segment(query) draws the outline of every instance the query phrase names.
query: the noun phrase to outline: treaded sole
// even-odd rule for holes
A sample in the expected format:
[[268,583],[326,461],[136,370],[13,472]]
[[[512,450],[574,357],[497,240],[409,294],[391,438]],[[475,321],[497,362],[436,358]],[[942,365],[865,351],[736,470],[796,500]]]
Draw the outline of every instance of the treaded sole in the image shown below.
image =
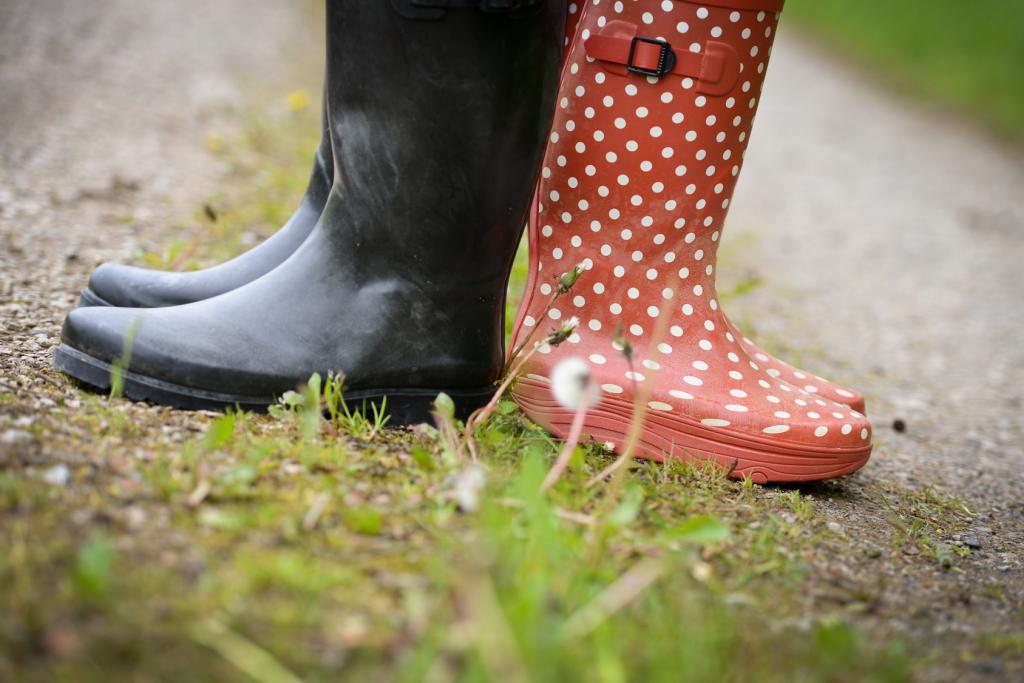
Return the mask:
[[[389,417],[388,426],[403,426],[432,421],[431,413],[434,401],[440,392],[448,393],[456,404],[456,416],[463,419],[490,399],[494,391],[491,387],[476,389],[452,389],[394,388],[354,391],[345,395],[345,403],[352,409],[360,409],[383,405]],[[123,371],[123,394],[130,399],[190,410],[222,410],[235,407],[252,412],[264,412],[277,401],[275,396],[257,397],[214,392],[182,386],[129,371]],[[112,365],[62,343],[56,351],[53,362],[55,368],[83,383],[101,390],[110,390]]]
[[[872,449],[870,445],[860,449],[818,449],[793,446],[781,448],[763,440],[733,436],[676,417],[670,418],[648,413],[637,449],[637,457],[662,461],[670,457],[688,460],[714,460],[735,478],[749,477],[756,483],[812,481],[840,477],[857,471],[868,461]],[[514,398],[530,417],[561,439],[568,434],[574,415],[552,399],[549,386],[531,378],[521,378],[512,393]],[[632,403],[612,397],[604,396],[598,406],[588,412],[582,433],[597,441],[612,444],[617,452],[623,450],[633,411]]]
[[80,297],[75,308],[103,306],[112,306],[112,305],[87,287],[80,293]]

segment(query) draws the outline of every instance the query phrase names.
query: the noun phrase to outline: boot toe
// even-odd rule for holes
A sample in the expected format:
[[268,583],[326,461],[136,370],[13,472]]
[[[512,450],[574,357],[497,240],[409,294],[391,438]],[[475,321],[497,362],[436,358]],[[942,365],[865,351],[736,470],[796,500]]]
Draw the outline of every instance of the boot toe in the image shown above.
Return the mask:
[[723,315],[723,320],[735,337],[739,339],[745,352],[766,368],[767,374],[824,399],[847,405],[860,413],[866,413],[864,395],[853,388],[841,385],[819,376],[804,371],[768,353],[740,331],[733,322]]
[[113,262],[109,262],[101,265],[93,272],[89,280],[87,291],[107,305],[118,307],[131,307],[138,306],[139,302],[136,294],[139,290],[138,284],[145,279],[146,270]]
[[812,376],[811,381],[802,388],[808,392],[829,400],[846,405],[858,413],[866,414],[866,401],[864,395],[853,387],[844,386],[818,376]]
[[122,356],[126,342],[131,335],[133,320],[137,319],[140,312],[129,309],[101,307],[89,307],[72,310],[65,319],[61,334],[63,344],[105,363],[110,363]]
[[778,440],[782,443],[790,442],[801,447],[819,450],[824,454],[839,450],[858,451],[871,446],[871,426],[864,415],[848,405],[807,394],[797,394],[779,404],[772,405],[774,409],[760,410],[755,428],[763,434]]
[[777,358],[770,356],[752,344],[748,350],[745,342],[744,347],[752,357],[765,366],[767,374],[800,389],[809,394],[827,401],[843,404],[860,413],[866,413],[866,402],[862,393],[850,387],[841,385],[824,378],[799,369]]
[[231,287],[222,283],[215,274],[216,268],[204,271],[172,272],[143,268],[112,262],[103,264],[95,270],[91,277],[83,299],[87,304],[90,295],[108,306],[126,308],[158,308],[182,305],[217,295]]
[[294,379],[274,375],[266,368],[273,363],[261,364],[253,359],[257,354],[251,345],[244,354],[242,345],[232,344],[230,332],[214,319],[204,317],[201,303],[186,306],[147,309],[103,307],[78,308],[69,313],[62,329],[62,344],[54,360],[57,368],[83,382],[104,389],[110,385],[111,366],[119,362],[125,369],[124,391],[127,397],[185,408],[213,408],[228,405],[256,408],[267,405],[284,390],[296,386]]

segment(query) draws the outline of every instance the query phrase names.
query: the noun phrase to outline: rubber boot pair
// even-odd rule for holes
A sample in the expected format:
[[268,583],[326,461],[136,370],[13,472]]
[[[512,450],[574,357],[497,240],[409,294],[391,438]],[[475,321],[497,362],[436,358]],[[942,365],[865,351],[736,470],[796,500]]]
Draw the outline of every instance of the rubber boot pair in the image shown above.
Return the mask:
[[[320,195],[325,163],[320,163],[286,240],[302,242],[289,256],[286,245],[264,245],[268,264],[280,264],[248,283],[232,289],[247,263],[224,265],[225,278],[214,272],[167,276],[174,287],[152,275],[154,296],[134,296],[132,303],[157,304],[214,293],[218,296],[163,308],[81,307],[68,314],[54,365],[90,385],[109,387],[112,363],[127,356],[122,388],[128,397],[181,407],[263,409],[316,373],[344,372],[348,402],[386,402],[392,425],[424,421],[438,392],[448,392],[464,415],[487,401],[502,370],[505,290],[550,125],[561,57],[565,7],[555,0],[393,0],[374,2],[327,2],[326,117],[334,177],[318,220],[304,240],[297,240]],[[136,271],[119,270],[110,278],[132,283],[127,287],[103,287],[102,269],[92,281],[91,294],[106,299],[109,291],[137,292]],[[181,293],[202,277],[207,288]]]
[[[583,433],[618,449],[623,448],[637,401],[647,413],[637,451],[640,457],[714,459],[737,476],[748,476],[758,482],[820,479],[849,473],[863,466],[871,453],[871,428],[863,414],[847,403],[861,403],[855,392],[811,377],[766,355],[736,330],[721,308],[715,290],[716,253],[755,114],[782,0],[709,0],[698,3],[669,0],[630,0],[623,2],[580,2],[577,26],[564,64],[556,113],[530,223],[531,275],[514,336],[516,346],[525,342],[535,327],[561,324],[575,316],[580,322],[579,331],[556,349],[545,345],[529,361],[513,395],[528,414],[559,436],[567,433],[576,413],[553,399],[549,378],[557,361],[574,355],[587,359],[602,393],[599,403],[585,414]],[[557,297],[558,278],[579,263],[584,268],[571,293]]]
[[[388,398],[394,423],[419,421],[439,389],[454,395],[464,413],[485,400],[500,369],[503,290],[518,230],[511,219],[484,233],[498,215],[459,206],[475,199],[464,190],[499,196],[512,211],[522,206],[526,161],[544,131],[544,84],[550,82],[555,9],[533,2],[501,17],[508,42],[499,50],[488,37],[461,48],[477,55],[527,48],[508,23],[533,21],[535,61],[521,54],[507,81],[476,80],[477,89],[508,89],[450,127],[440,126],[445,142],[418,138],[416,108],[401,107],[412,79],[346,78],[342,25],[358,34],[358,23],[381,12],[330,8],[327,115],[337,168],[355,183],[335,183],[319,224],[296,254],[265,278],[208,302],[155,312],[72,313],[56,365],[101,387],[131,334],[132,361],[124,381],[127,395],[190,408],[232,405],[259,409],[315,371],[348,371],[349,400]],[[555,357],[587,350],[606,395],[587,423],[590,435],[620,446],[638,382],[684,360],[690,363],[682,380],[691,391],[679,390],[663,374],[654,392],[641,455],[711,457],[759,481],[818,478],[850,472],[864,462],[871,448],[862,415],[840,404],[863,405],[856,392],[807,375],[767,355],[734,329],[714,300],[714,250],[724,216],[757,99],[732,123],[733,141],[716,132],[713,151],[735,158],[730,180],[711,182],[714,167],[707,164],[706,181],[681,183],[686,166],[667,166],[677,149],[671,141],[650,159],[637,160],[655,147],[626,130],[628,119],[670,119],[675,128],[650,126],[649,138],[684,136],[695,169],[708,155],[701,130],[678,125],[703,111],[732,110],[743,94],[759,92],[776,17],[765,14],[781,3],[728,0],[700,5],[635,0],[605,7],[571,4],[565,42],[569,47],[536,211],[531,214],[531,285],[517,325],[517,340],[538,320],[530,311],[548,298],[552,280],[578,260],[586,263],[594,296],[608,293],[612,315],[647,309],[648,318],[660,318],[669,284],[657,293],[658,269],[643,266],[644,253],[629,248],[634,231],[649,240],[666,265],[687,251],[708,265],[691,280],[693,302],[664,308],[665,315],[704,316],[700,340],[687,324],[664,325],[680,350],[673,362],[654,360],[673,346],[649,337],[654,328],[630,321],[628,328],[641,370],[616,353],[612,323],[594,308],[599,297],[574,293],[572,312],[587,320],[568,348],[541,357],[515,394],[531,415],[560,434],[568,423],[543,385]],[[98,269],[90,285],[92,297],[119,304],[138,291],[134,304],[149,305],[229,291],[261,268],[289,258],[288,240],[300,240],[324,177],[334,169],[329,155],[320,154],[304,202],[277,244],[262,244],[262,264],[247,254],[224,266],[193,274],[157,274],[113,265]],[[439,191],[406,183],[413,196],[396,204],[366,182],[372,178],[394,181],[411,170],[421,184],[472,168],[500,181],[497,187],[457,180]],[[484,26],[497,19],[472,10],[429,8],[420,0],[395,0],[391,12],[406,21],[432,21],[461,26]],[[396,152],[391,142],[377,139],[369,114],[391,106],[391,121],[413,151],[385,167],[365,158],[365,151]],[[736,349],[722,352],[730,363],[747,363],[751,370],[729,370],[730,389],[687,344],[702,350],[720,336]],[[649,210],[643,195],[630,193],[619,155],[632,155],[638,182],[648,173],[651,191],[665,201],[660,211]],[[453,153],[453,129],[495,130],[503,106],[510,107],[503,136],[472,138],[464,154]],[[836,435],[825,441],[828,424],[799,425],[792,406],[805,408],[809,420],[831,406]],[[451,107],[452,92],[418,93],[420,109],[436,113]],[[777,409],[762,427],[764,409],[744,404],[751,381]],[[617,233],[619,242],[582,241],[580,226],[587,224],[595,237]],[[587,105],[587,89],[599,90],[620,87]],[[698,213],[704,230],[679,231]],[[426,30],[416,33],[425,57],[431,49]],[[501,58],[483,59],[494,75],[503,69]],[[831,444],[857,431],[860,443]],[[707,209],[710,192],[721,202],[721,210]],[[562,197],[577,204],[572,213],[560,209]],[[550,319],[562,317],[559,307],[540,311]],[[402,284],[433,294],[420,300]],[[377,235],[390,242],[391,252],[372,242]],[[592,278],[610,267],[609,284]],[[354,136],[362,155],[344,149]],[[444,238],[424,239],[420,226]],[[374,222],[373,208],[390,220]],[[545,249],[553,256],[545,277]],[[431,174],[416,173],[433,160]],[[727,391],[732,403],[715,402]],[[671,80],[677,90],[658,88]]]
[[[110,305],[124,307],[163,307],[199,301],[236,289],[271,271],[291,255],[311,232],[323,210],[333,179],[333,159],[325,109],[323,116],[324,127],[306,192],[297,210],[284,226],[266,241],[236,258],[212,268],[190,272],[164,272],[112,263],[105,264],[95,271],[80,299],[79,306]],[[864,412],[864,401],[859,392],[798,369],[767,353],[733,327],[731,332],[741,339],[745,349],[765,366],[768,373],[827,399],[848,404],[860,411]],[[570,3],[564,45],[570,45],[582,13],[576,3]]]

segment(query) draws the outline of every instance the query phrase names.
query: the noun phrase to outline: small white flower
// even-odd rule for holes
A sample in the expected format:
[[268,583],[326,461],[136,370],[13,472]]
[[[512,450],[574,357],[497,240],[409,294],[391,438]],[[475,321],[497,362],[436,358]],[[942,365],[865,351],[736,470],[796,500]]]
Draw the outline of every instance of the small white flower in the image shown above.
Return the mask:
[[453,495],[459,509],[465,512],[475,512],[479,507],[479,495],[485,484],[485,473],[481,466],[473,464],[460,471],[456,477]]
[[551,375],[552,392],[556,400],[564,407],[574,411],[584,408],[588,408],[596,404],[600,397],[600,392],[593,379],[590,369],[586,362],[579,358],[571,357],[558,363],[554,368]]

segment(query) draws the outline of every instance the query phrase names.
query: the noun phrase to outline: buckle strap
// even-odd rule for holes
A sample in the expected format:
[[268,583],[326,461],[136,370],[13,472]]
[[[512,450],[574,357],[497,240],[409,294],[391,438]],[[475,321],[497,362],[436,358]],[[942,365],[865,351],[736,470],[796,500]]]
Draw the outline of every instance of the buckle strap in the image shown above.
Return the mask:
[[[674,70],[679,61],[669,42],[663,40],[638,36],[634,36],[631,42],[626,65],[628,71],[654,77],[660,78]],[[659,50],[654,68],[642,66],[638,59],[642,56],[637,54],[638,45],[643,49],[648,45],[657,46]]]
[[722,95],[732,90],[739,77],[739,61],[734,49],[727,44],[709,40],[700,52],[676,51],[668,41],[656,38],[637,35],[637,25],[622,21],[610,21],[600,33],[593,34],[583,43],[588,56],[599,61],[623,66],[627,72],[660,79],[668,75],[693,78],[698,81],[698,91],[709,94]]
[[408,19],[423,20],[434,20],[443,19],[448,10],[467,9],[474,9],[489,13],[517,13],[527,11],[539,7],[547,0],[392,0],[392,6],[398,14]]

